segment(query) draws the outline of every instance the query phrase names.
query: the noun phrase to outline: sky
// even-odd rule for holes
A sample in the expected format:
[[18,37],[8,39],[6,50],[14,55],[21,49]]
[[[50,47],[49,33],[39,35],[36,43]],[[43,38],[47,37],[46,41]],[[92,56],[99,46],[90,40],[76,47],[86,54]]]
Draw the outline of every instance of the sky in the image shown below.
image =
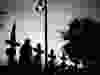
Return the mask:
[[[56,30],[60,29],[63,30],[64,26],[69,22],[70,18],[77,16],[91,15],[89,16],[94,15],[95,17],[97,9],[96,11],[96,8],[95,10],[96,4],[96,0],[91,0],[93,1],[89,0],[49,0],[48,3],[48,39],[51,40],[55,40],[56,38],[55,33],[56,35]],[[32,32],[32,33],[34,37],[33,39],[36,40],[40,39],[36,37],[40,37],[40,27],[41,27],[40,24],[40,17],[36,15],[32,16],[32,0],[3,0],[0,2],[1,4],[5,3],[5,5],[0,5],[0,7],[3,6],[1,7],[5,7],[9,6],[8,7],[9,16],[16,16],[17,30],[18,38],[20,39],[22,39],[24,34],[23,32]],[[50,35],[52,34],[53,36]],[[37,34],[38,32],[39,34]],[[20,34],[20,38],[19,37]],[[98,6],[99,8],[99,5]]]
[[[56,25],[61,26],[65,24],[67,22],[66,17],[71,16],[76,16],[80,14],[81,15],[88,15],[88,13],[89,12],[90,12],[89,15],[95,15],[94,13],[96,12],[94,11],[96,6],[96,4],[95,6],[96,0],[92,0],[92,1],[90,0],[49,0],[48,3],[48,11],[49,15],[48,18],[48,22],[50,25],[49,30],[51,30],[51,26],[54,25],[52,26]],[[14,16],[16,16],[17,22],[16,20],[17,24],[18,28],[19,28],[18,30],[19,32],[28,31],[33,31],[34,29],[34,32],[39,32],[40,30],[40,17],[35,15],[33,17],[32,14],[32,4],[33,4],[32,0],[2,0],[2,2],[0,2],[1,4],[5,3],[5,5],[0,5],[0,7],[3,6],[1,7],[6,7],[8,6],[9,15]],[[88,6],[89,7],[90,7],[92,8],[88,11]],[[89,2],[91,1],[91,3]],[[33,22],[34,20],[34,24]]]
[[[36,34],[40,32],[40,17],[35,15],[33,17],[32,14],[32,4],[33,4],[32,0],[9,0],[8,3],[8,7],[9,15],[12,16],[16,16],[17,31],[17,35],[21,35],[19,36],[21,37],[18,36],[18,39],[23,39],[24,32],[31,32],[36,35]],[[39,35],[35,36],[34,35],[34,40],[39,40],[39,38],[37,38]]]

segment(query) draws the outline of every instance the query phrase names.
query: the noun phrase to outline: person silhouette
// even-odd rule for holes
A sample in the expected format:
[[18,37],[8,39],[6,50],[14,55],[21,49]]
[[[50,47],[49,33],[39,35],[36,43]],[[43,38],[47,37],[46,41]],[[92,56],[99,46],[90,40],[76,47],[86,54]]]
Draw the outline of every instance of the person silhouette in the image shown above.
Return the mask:
[[32,55],[32,46],[30,44],[31,40],[28,38],[27,37],[24,41],[24,43],[20,49],[21,58],[23,59],[21,59],[23,63],[24,62],[28,64],[29,63],[31,63],[30,58]]
[[20,46],[20,44],[16,42],[16,31],[15,33],[16,29],[16,22],[15,22],[12,27],[12,28],[11,32],[10,37],[11,35],[10,40],[5,40],[5,43],[11,46],[9,47],[11,48],[7,48],[6,53],[8,56],[8,58],[10,63],[15,63],[14,56],[15,58],[16,52],[16,46]]
[[41,57],[41,53],[42,54],[45,52],[41,49],[41,45],[42,44],[38,43],[36,48],[33,48],[33,52],[34,51],[38,54],[34,57],[34,61],[36,61],[33,63],[37,63],[37,62],[40,63],[41,61],[40,62]]
[[17,62],[14,58],[16,55],[16,49],[13,47],[8,48],[6,50],[6,54],[8,57],[8,63],[11,64],[17,64]]
[[54,50],[52,48],[50,51],[50,54],[48,54],[48,58],[49,56],[51,58],[51,62],[54,63],[55,58],[56,60],[56,55],[54,54]]

